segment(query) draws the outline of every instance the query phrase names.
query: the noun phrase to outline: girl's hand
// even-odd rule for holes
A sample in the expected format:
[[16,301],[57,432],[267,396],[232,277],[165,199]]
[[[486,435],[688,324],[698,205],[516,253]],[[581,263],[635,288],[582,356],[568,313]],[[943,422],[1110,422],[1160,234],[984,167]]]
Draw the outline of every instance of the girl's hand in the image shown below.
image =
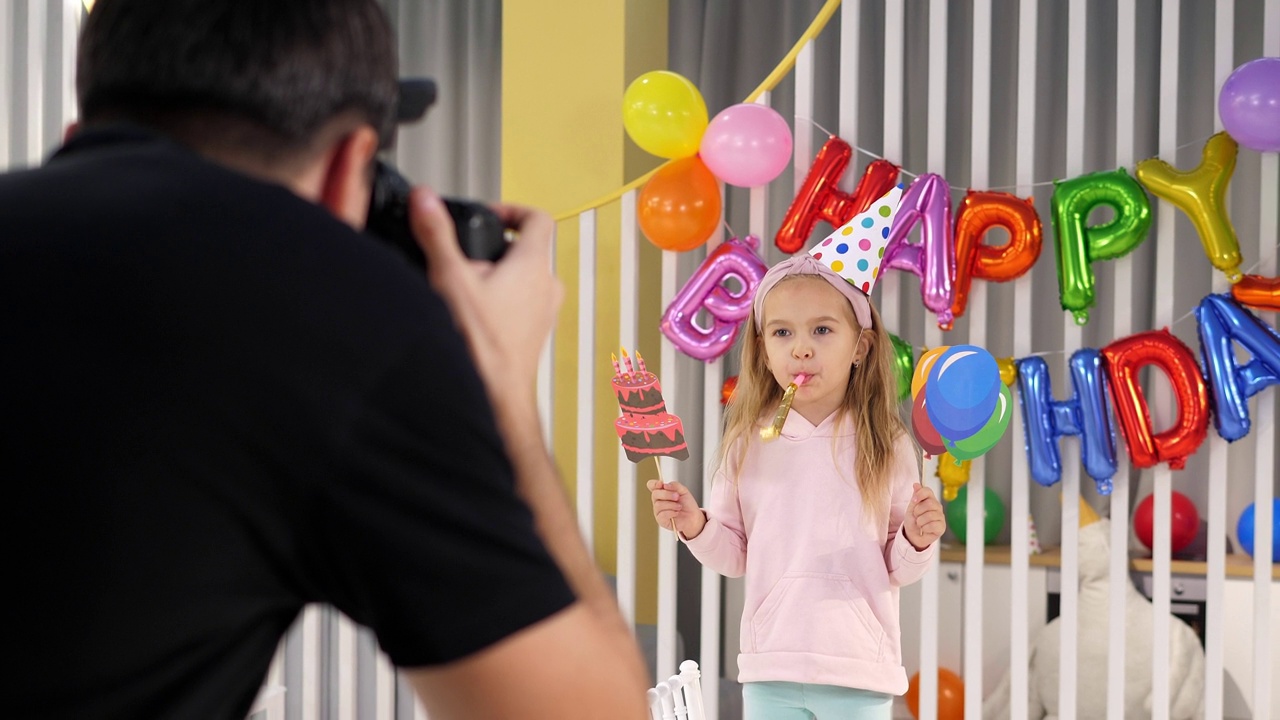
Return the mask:
[[677,530],[687,539],[692,539],[700,534],[706,523],[706,517],[688,489],[678,482],[664,483],[658,480],[649,480],[646,486],[651,492],[654,516],[660,527],[667,529],[671,528],[673,519]]
[[923,550],[934,542],[946,531],[946,522],[943,508],[932,490],[919,483],[915,483],[913,495],[908,505],[903,526],[906,537],[918,551]]

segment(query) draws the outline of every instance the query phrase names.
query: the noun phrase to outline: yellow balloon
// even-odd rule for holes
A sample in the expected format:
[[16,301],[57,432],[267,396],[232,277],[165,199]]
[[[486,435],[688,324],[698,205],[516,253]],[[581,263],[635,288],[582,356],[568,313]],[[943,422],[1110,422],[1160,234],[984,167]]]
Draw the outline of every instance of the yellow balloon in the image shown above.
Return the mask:
[[675,159],[696,155],[708,122],[708,115],[705,103],[697,87],[681,75],[668,71],[652,71],[642,75],[632,82],[625,92],[623,102],[623,122],[627,133],[638,146],[650,153],[664,158]]
[[937,475],[943,486],[943,498],[948,502],[955,500],[960,488],[970,480],[970,460],[959,461],[948,452],[940,456],[937,468]]
[[1242,260],[1236,233],[1227,212],[1225,194],[1235,167],[1238,145],[1226,132],[1220,132],[1209,138],[1203,149],[1201,163],[1190,171],[1180,171],[1162,160],[1153,158],[1138,162],[1135,173],[1137,178],[1152,193],[1182,209],[1192,221],[1199,235],[1206,254],[1212,265],[1225,273],[1230,283],[1235,284],[1243,277],[1239,268]]
[[998,365],[1002,383],[1007,386],[1012,386],[1017,380],[1018,374],[1014,358],[1010,357],[996,360]]
[[949,346],[941,346],[925,351],[920,357],[916,365],[911,384],[911,394],[914,399],[923,388],[930,372],[937,359],[951,347]]

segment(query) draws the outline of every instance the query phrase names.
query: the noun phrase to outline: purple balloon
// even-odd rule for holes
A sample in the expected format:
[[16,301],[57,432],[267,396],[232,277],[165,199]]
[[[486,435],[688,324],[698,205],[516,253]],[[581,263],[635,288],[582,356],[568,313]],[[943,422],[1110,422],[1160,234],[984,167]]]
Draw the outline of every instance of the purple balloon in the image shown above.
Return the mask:
[[[956,263],[951,214],[950,187],[941,175],[926,173],[917,177],[902,197],[892,223],[881,267],[881,273],[888,269],[900,269],[920,277],[923,304],[937,315],[939,327],[950,331],[953,321],[952,305],[954,298],[953,281]],[[918,224],[922,225],[920,245],[908,242],[909,232]]]
[[1280,152],[1280,57],[1263,57],[1248,62],[1238,67],[1224,83],[1219,96],[1218,110],[1226,132],[1241,145],[1259,152]]
[[[755,250],[761,245],[758,238],[749,235],[744,239],[730,238],[712,251],[666,309],[660,324],[661,331],[677,348],[690,357],[709,362],[721,356],[730,349],[751,309],[754,295],[767,269]],[[696,323],[697,314],[705,308],[712,319],[709,328]],[[724,283],[732,278],[742,286],[736,291],[731,291]]]

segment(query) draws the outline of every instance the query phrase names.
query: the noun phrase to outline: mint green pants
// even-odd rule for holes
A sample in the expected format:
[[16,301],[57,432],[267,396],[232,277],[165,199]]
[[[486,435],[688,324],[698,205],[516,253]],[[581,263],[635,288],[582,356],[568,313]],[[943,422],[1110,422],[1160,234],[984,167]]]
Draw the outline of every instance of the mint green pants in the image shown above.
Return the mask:
[[891,720],[892,695],[836,686],[787,682],[752,682],[743,685],[744,720]]

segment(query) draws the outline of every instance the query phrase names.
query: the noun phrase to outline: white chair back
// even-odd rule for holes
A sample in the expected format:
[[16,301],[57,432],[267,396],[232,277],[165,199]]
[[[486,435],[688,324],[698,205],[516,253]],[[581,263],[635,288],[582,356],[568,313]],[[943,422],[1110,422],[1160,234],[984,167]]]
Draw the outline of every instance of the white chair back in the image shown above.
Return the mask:
[[706,720],[701,688],[700,671],[696,662],[692,660],[687,660],[680,664],[680,672],[661,682],[647,692],[651,720]]

